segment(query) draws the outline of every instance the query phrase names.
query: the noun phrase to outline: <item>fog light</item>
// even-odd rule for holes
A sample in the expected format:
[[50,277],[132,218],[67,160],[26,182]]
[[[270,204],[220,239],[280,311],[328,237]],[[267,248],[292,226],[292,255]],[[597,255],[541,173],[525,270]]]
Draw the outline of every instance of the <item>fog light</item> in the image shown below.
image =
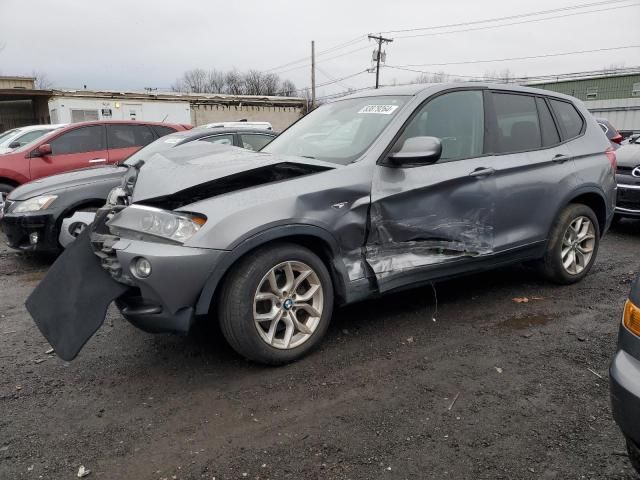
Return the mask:
[[139,257],[134,261],[133,272],[135,275],[141,278],[147,278],[151,273],[151,266],[150,261],[143,257]]
[[624,310],[623,319],[623,323],[626,328],[633,333],[638,336],[640,336],[640,309],[629,300],[627,300]]
[[33,232],[29,234],[29,240],[31,245],[34,245],[38,243],[39,236],[38,232]]

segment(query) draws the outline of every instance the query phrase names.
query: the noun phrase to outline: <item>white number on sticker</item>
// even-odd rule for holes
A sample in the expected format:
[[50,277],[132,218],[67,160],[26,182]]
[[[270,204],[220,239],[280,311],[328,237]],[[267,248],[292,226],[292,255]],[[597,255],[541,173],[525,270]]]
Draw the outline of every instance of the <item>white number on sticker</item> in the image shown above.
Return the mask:
[[364,114],[379,114],[388,115],[393,113],[398,107],[397,105],[366,105],[357,113]]

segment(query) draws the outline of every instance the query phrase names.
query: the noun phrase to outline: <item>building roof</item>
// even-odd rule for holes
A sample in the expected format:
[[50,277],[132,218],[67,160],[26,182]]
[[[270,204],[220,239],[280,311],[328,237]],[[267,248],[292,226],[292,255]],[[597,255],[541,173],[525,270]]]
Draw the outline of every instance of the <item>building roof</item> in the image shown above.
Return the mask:
[[307,101],[303,98],[297,97],[240,95],[217,94],[185,93],[179,92],[159,92],[107,90],[65,89],[55,89],[52,96],[59,97],[73,97],[146,100],[179,101],[183,101],[193,103],[239,103],[248,104],[295,105],[297,106]]

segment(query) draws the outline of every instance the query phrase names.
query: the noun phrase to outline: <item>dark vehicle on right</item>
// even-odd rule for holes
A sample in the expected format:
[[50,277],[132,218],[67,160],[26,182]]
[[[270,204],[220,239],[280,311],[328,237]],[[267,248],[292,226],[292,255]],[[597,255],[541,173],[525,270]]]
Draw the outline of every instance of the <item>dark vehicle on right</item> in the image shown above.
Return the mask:
[[610,368],[610,385],[612,409],[614,418],[625,436],[630,460],[640,475],[640,275],[632,287],[629,298],[625,303],[622,322],[620,326],[618,341],[618,348]]
[[640,144],[632,143],[624,145],[616,151],[617,163],[616,175],[617,187],[617,200],[614,220],[617,221],[623,218],[640,218]]

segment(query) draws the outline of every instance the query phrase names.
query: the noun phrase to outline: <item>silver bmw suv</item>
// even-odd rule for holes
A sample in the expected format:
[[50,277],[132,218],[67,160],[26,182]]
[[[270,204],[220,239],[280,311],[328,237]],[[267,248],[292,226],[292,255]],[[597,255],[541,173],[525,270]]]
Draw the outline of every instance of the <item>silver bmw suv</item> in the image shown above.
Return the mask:
[[[122,185],[98,213],[93,228],[60,258],[27,303],[37,324],[62,358],[73,358],[102,322],[107,305],[114,300],[125,318],[145,331],[187,333],[198,318],[218,322],[227,341],[238,353],[259,363],[280,364],[298,359],[322,341],[335,307],[396,290],[514,262],[535,261],[546,278],[565,285],[583,279],[594,263],[601,238],[611,222],[616,200],[615,155],[597,122],[577,99],[547,91],[508,85],[466,83],[386,88],[355,94],[322,106],[298,121],[258,153],[225,146],[205,153],[195,144],[178,147],[132,166]],[[70,271],[76,272],[70,283],[60,279]],[[64,307],[50,307],[54,295]]]

